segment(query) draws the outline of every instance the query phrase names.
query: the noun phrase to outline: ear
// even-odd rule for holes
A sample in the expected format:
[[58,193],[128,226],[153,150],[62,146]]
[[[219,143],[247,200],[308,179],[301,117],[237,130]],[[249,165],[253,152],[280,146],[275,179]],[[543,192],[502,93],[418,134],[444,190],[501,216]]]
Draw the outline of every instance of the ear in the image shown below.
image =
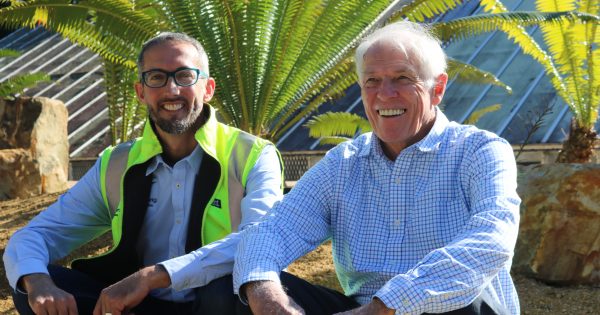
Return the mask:
[[214,79],[211,77],[209,77],[205,85],[205,91],[203,99],[203,102],[206,103],[210,101],[214,95],[215,91],[216,84]]
[[141,103],[145,103],[144,100],[143,89],[143,85],[141,82],[138,82],[134,83],[134,88],[138,99]]
[[442,99],[444,95],[447,83],[448,77],[447,73],[442,73],[435,79],[435,83],[432,89],[431,102],[434,106],[436,106],[441,103]]

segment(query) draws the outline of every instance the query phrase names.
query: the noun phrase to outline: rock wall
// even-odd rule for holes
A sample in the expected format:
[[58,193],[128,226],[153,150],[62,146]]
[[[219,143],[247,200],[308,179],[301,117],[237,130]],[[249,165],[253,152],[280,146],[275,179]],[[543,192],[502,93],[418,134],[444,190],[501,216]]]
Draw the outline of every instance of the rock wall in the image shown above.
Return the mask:
[[518,271],[527,273],[548,283],[565,284],[583,284],[600,285],[600,164],[549,164],[525,167],[520,170],[518,192],[522,199],[520,232],[517,242],[513,268]]
[[61,191],[67,188],[69,153],[67,134],[68,113],[63,103],[59,101],[46,98],[19,98],[13,101],[0,100],[0,179],[0,200],[23,198],[36,195]]

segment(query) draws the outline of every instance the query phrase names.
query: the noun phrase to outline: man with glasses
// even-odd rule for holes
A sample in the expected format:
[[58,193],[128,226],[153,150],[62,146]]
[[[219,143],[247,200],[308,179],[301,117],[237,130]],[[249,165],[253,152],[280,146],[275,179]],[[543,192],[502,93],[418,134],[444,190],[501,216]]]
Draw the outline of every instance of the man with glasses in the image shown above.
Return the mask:
[[[139,101],[147,105],[149,117],[140,138],[105,150],[92,169],[71,189],[23,228],[13,235],[6,249],[4,260],[16,307],[23,314],[166,314],[211,314],[212,296],[225,292],[231,296],[233,290],[232,283],[226,283],[220,288],[205,289],[207,283],[231,273],[240,231],[258,221],[282,195],[282,176],[278,152],[271,143],[216,121],[214,109],[208,105],[215,91],[215,80],[209,76],[208,58],[199,42],[185,35],[176,33],[163,33],[145,43],[138,57],[139,82],[134,85]],[[73,261],[71,269],[49,264],[110,230],[114,244],[106,255]]]

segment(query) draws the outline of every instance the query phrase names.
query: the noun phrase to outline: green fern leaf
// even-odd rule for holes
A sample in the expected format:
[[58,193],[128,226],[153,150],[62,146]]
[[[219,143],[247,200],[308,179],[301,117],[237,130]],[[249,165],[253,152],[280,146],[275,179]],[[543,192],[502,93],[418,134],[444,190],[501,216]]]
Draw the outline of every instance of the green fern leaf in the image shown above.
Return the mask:
[[0,83],[0,98],[10,98],[16,94],[20,94],[26,89],[34,87],[39,84],[46,82],[50,82],[50,78],[48,74],[38,72],[29,74],[15,76],[10,78],[5,81]]

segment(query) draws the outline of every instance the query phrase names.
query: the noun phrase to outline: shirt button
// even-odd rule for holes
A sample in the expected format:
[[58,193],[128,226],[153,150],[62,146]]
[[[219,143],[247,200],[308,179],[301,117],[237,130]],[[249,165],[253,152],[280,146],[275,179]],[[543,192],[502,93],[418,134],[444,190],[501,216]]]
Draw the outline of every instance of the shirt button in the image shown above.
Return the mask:
[[182,186],[178,183],[176,185],[177,190],[178,189]]
[[393,226],[400,226],[401,222],[401,220],[399,219],[395,219],[393,224],[395,225]]
[[400,184],[401,180],[400,178],[396,178],[395,181],[396,184]]
[[181,224],[181,220],[176,220],[176,224]]

